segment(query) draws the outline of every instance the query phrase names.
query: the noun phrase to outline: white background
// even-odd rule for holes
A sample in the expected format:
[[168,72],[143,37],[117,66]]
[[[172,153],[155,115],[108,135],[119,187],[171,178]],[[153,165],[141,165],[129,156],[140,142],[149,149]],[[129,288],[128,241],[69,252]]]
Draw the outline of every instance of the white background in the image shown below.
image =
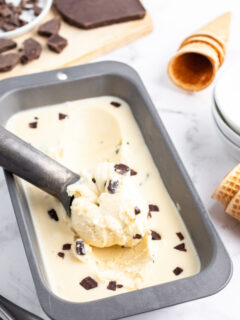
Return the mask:
[[[157,320],[161,319],[194,320],[206,319],[213,320],[228,320],[239,319],[240,285],[240,223],[225,215],[221,206],[211,199],[211,194],[222,178],[237,162],[229,155],[220,141],[214,126],[211,111],[212,94],[213,86],[199,93],[187,93],[175,87],[170,81],[166,73],[167,63],[184,37],[188,35],[218,15],[228,10],[233,12],[230,40],[228,45],[226,60],[219,74],[230,65],[240,65],[240,1],[234,0],[203,0],[199,1],[187,0],[146,0],[145,4],[154,19],[154,33],[130,45],[105,56],[98,60],[118,60],[129,64],[139,72],[168,131],[192,179],[194,184],[214,223],[232,259],[234,270],[232,279],[224,290],[213,296],[192,302],[132,317],[131,320]],[[38,301],[9,197],[2,173],[0,179],[0,293],[18,304],[47,319],[43,313]]]

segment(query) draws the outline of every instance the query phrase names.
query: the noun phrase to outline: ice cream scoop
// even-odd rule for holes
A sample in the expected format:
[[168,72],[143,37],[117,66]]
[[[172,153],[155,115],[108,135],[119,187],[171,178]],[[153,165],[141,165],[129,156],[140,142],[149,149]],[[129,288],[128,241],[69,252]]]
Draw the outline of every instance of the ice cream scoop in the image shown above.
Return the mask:
[[80,179],[80,176],[65,167],[19,138],[4,128],[0,126],[0,166],[1,166],[8,171],[15,174],[20,177],[46,192],[52,195],[60,200],[66,210],[68,216],[71,216],[70,204],[72,200],[67,193],[67,187]]

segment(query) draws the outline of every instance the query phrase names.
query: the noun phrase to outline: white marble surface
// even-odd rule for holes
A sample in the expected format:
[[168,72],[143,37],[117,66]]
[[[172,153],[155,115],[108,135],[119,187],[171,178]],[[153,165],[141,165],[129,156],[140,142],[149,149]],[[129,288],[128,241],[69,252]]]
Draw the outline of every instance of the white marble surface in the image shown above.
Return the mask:
[[[176,319],[180,320],[221,319],[228,320],[239,319],[240,253],[240,223],[225,215],[222,207],[209,198],[212,192],[226,172],[231,169],[237,162],[226,151],[220,141],[214,127],[211,112],[211,101],[213,86],[199,93],[186,93],[176,88],[170,81],[166,72],[167,62],[176,49],[181,40],[187,35],[213,18],[227,10],[233,11],[233,20],[227,56],[223,69],[231,64],[240,64],[240,2],[235,0],[203,0],[199,1],[185,0],[145,0],[146,5],[153,17],[155,26],[154,31],[151,35],[132,44],[116,51],[98,60],[117,60],[130,64],[140,73],[160,115],[193,181],[195,186],[231,256],[234,268],[233,278],[225,289],[213,296],[192,302],[132,317],[132,320]],[[21,240],[6,186],[2,173],[0,177],[1,220],[0,227],[0,293],[15,302],[39,315],[44,319],[48,319],[42,311],[38,301]]]

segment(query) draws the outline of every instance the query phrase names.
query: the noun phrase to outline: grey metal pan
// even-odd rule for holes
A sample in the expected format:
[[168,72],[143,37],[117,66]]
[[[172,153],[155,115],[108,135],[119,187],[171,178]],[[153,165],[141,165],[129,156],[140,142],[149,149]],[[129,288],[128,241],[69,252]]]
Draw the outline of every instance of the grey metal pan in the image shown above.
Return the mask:
[[182,217],[190,233],[201,261],[201,270],[199,274],[183,279],[87,303],[72,303],[61,299],[51,292],[47,279],[29,209],[22,188],[15,183],[12,175],[6,172],[6,179],[23,242],[40,302],[44,310],[52,319],[61,320],[111,320],[177,304],[213,294],[222,289],[230,279],[232,271],[231,261],[221,241],[214,228],[207,212],[200,200],[164,127],[141,80],[135,71],[124,64],[113,62],[104,62],[53,71],[5,80],[0,83],[0,124],[4,125],[10,116],[20,110],[72,100],[97,96],[110,95],[117,96],[127,101],[130,105],[152,155],[167,188],[174,202],[179,204]]

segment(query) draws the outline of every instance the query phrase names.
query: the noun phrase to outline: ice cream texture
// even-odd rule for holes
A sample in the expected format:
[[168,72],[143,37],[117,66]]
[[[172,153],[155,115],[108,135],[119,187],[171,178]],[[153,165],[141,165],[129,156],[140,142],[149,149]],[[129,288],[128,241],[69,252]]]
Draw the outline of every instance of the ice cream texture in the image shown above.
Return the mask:
[[164,184],[129,106],[125,101],[117,97],[106,96],[61,103],[57,105],[35,108],[16,113],[8,121],[5,127],[81,176],[81,180],[68,188],[69,195],[74,195],[72,206],[72,219],[69,218],[58,200],[22,180],[20,184],[24,190],[38,240],[45,275],[44,282],[52,292],[63,299],[74,302],[82,302],[91,301],[191,276],[197,273],[200,268],[199,260],[190,236],[179,213]]
[[[80,172],[81,177],[80,181],[68,187],[68,194],[74,197],[71,208],[72,215],[71,218],[73,228],[77,233],[86,243],[96,247],[109,247],[115,245],[132,247],[139,243],[148,230],[147,226],[148,206],[146,200],[144,200],[131,176],[131,172],[128,166],[121,164],[116,164],[104,162],[99,164],[92,172],[86,171]],[[126,169],[121,171],[121,167]]]

